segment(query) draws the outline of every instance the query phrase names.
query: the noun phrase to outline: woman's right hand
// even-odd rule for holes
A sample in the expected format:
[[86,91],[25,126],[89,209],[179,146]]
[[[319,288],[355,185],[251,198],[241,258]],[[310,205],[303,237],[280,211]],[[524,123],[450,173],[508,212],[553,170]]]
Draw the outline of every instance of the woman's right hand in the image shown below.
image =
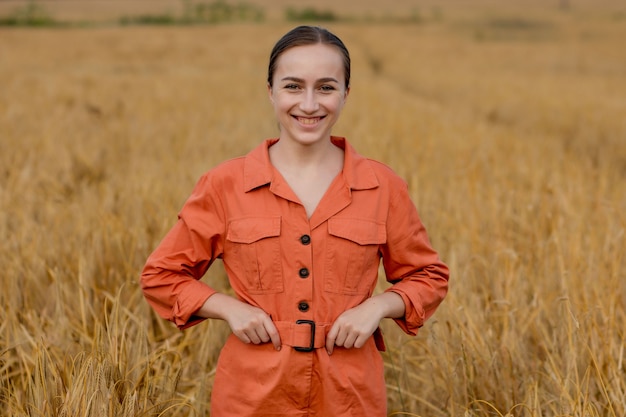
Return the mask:
[[219,293],[216,293],[207,299],[207,300],[197,313],[200,317],[223,319],[228,323],[235,336],[245,343],[249,343],[258,344],[271,342],[276,350],[281,350],[281,343],[279,334],[273,322],[268,314],[260,308],[250,305],[227,295]]

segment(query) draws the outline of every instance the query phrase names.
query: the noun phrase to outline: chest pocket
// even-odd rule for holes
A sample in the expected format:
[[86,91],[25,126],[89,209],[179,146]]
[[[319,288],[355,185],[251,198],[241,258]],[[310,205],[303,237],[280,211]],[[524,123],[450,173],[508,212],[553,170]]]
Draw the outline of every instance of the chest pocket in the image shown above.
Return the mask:
[[344,218],[330,218],[328,222],[328,234],[329,232],[325,269],[325,280],[324,287],[326,291],[345,294],[367,294],[372,289],[376,282],[380,260],[379,245],[386,243],[386,227],[384,223],[378,223],[372,220]]
[[251,294],[257,294],[278,293],[284,290],[281,261],[280,235],[281,231],[281,217],[254,217],[232,220],[228,226],[223,260],[233,287],[239,286]]

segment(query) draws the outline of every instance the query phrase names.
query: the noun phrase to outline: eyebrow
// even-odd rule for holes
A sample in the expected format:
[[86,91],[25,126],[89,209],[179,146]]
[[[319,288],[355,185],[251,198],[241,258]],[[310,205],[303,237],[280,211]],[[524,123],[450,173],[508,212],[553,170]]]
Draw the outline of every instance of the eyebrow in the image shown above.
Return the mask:
[[[318,83],[322,83],[333,82],[338,83],[340,82],[336,79],[332,77],[325,77],[317,80],[315,81]],[[304,83],[304,80],[300,78],[291,76],[287,76],[287,77],[282,78],[281,81],[291,81],[295,82]]]

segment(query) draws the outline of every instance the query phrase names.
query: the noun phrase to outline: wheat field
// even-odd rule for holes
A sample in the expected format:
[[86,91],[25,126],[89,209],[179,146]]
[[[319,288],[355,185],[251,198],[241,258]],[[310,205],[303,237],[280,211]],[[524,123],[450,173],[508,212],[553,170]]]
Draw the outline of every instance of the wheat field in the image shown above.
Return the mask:
[[[486,0],[469,5],[459,0],[450,3],[397,1],[396,16],[413,15],[410,21],[398,20],[382,11],[353,20],[324,23],[345,41],[353,57],[352,92],[334,134],[346,136],[361,153],[387,163],[406,180],[434,244],[451,269],[450,295],[416,338],[405,336],[391,323],[382,323],[389,351],[385,353],[389,416],[623,417],[626,413],[626,57],[626,11],[620,1],[530,3],[514,6]],[[107,25],[55,28],[0,28],[0,416],[207,416],[216,359],[229,328],[221,321],[207,321],[182,333],[156,316],[143,299],[137,280],[145,259],[175,221],[177,213],[200,175],[222,160],[242,154],[277,131],[265,86],[267,58],[274,42],[296,23],[279,18],[287,2],[277,2],[265,22],[161,27]],[[216,264],[203,279],[223,291],[229,291],[222,267]],[[358,2],[347,1],[339,12],[356,14]]]

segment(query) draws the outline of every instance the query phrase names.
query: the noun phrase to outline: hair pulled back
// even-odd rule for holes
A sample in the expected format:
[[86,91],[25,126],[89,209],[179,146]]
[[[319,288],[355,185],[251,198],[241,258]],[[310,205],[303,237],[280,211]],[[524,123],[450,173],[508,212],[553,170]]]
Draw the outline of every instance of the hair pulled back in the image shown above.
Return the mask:
[[345,81],[345,87],[348,88],[350,84],[350,55],[344,43],[335,35],[326,29],[316,26],[309,26],[303,25],[295,28],[284,35],[275,45],[270,55],[268,71],[268,83],[271,88],[273,85],[273,77],[276,69],[278,58],[288,49],[299,46],[312,45],[320,43],[336,47],[343,57]]

